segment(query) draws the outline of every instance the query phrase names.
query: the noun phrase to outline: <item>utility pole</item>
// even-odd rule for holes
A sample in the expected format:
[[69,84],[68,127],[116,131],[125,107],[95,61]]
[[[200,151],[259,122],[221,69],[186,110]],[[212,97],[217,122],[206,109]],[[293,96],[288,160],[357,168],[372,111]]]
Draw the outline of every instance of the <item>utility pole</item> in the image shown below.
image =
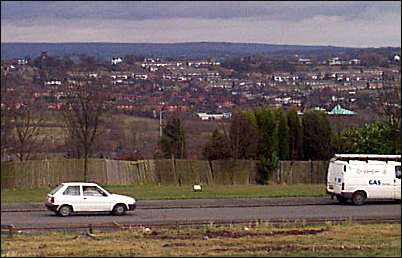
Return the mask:
[[159,124],[160,138],[162,138],[162,114],[165,112],[167,112],[167,110],[160,110],[159,115]]
[[162,109],[159,113],[159,124],[160,134],[160,138],[162,138]]

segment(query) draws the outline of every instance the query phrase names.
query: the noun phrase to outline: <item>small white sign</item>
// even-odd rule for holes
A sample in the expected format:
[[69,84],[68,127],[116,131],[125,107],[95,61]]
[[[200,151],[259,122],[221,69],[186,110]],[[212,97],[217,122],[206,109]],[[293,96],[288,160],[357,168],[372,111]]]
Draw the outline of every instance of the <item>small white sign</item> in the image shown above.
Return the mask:
[[195,192],[200,191],[202,191],[201,185],[193,185],[193,189]]

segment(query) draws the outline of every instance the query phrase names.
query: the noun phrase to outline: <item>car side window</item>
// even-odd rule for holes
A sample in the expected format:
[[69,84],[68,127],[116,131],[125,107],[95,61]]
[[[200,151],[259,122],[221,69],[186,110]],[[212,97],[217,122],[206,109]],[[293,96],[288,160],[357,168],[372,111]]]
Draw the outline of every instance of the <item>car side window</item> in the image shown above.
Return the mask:
[[401,166],[395,166],[395,177],[399,179],[401,179]]
[[95,186],[83,186],[83,195],[86,196],[105,196],[105,195],[102,190]]
[[80,187],[78,186],[71,186],[67,187],[65,191],[64,190],[63,195],[67,195],[78,196],[80,195]]

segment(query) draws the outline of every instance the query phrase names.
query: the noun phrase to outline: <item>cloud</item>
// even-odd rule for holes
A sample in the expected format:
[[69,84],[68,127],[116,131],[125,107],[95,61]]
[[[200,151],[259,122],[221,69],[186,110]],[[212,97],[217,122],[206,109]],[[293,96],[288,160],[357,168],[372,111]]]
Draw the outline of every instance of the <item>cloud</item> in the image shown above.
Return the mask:
[[289,44],[352,46],[356,47],[377,46],[401,46],[401,3],[390,2],[243,2],[94,2],[80,2],[73,4],[69,2],[34,2],[13,2],[7,6],[2,3],[2,24],[1,36],[3,42],[148,42],[222,41],[231,42],[249,42]]
[[2,3],[2,10],[1,12],[2,20],[27,20],[53,18],[76,19],[82,18],[97,19],[115,19],[134,20],[155,19],[178,18],[188,18],[223,19],[249,17],[270,16],[271,18],[285,20],[298,20],[308,18],[319,15],[324,16],[335,16],[349,17],[358,16],[362,17],[366,16],[367,10],[374,9],[378,14],[389,13],[400,13],[401,7],[400,2],[366,2],[362,1],[340,2],[298,2],[271,2],[235,1],[226,2],[214,1],[187,1],[176,2],[164,1],[160,2],[156,1],[107,1],[95,2],[81,1],[73,2],[69,1],[55,2],[42,1],[28,2],[18,2],[8,1]]

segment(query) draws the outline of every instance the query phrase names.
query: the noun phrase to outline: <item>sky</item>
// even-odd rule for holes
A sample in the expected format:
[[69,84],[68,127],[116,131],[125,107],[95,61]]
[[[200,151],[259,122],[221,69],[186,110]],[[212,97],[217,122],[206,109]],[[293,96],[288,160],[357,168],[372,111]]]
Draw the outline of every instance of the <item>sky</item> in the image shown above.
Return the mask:
[[38,1],[1,1],[1,42],[106,42],[151,43],[196,42],[202,41],[310,45],[326,45],[352,47],[401,47],[401,1],[330,1],[326,2],[312,1],[283,2],[279,1],[238,1],[183,1],[179,2],[159,1],[110,1],[73,1],[54,2]]

